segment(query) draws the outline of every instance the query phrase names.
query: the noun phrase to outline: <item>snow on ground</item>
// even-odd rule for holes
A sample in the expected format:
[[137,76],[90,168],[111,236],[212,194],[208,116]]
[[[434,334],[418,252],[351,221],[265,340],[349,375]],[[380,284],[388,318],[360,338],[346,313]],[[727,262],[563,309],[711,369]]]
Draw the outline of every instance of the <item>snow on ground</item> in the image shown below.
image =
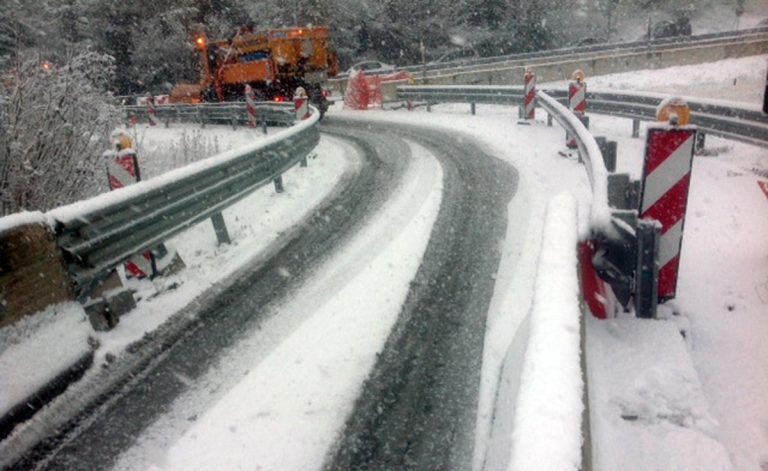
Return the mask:
[[[760,109],[765,88],[766,69],[768,65],[768,54],[735,59],[728,59],[705,64],[682,66],[651,70],[637,71],[593,77],[587,77],[588,89],[592,91],[620,92],[631,91],[638,91],[677,95],[686,97],[712,99],[727,102],[738,102],[742,106]],[[562,88],[568,87],[566,80],[539,84],[541,88],[553,87]]]
[[171,413],[157,422],[144,436],[138,446],[124,454],[117,469],[182,469],[197,468],[249,469],[256,464],[263,470],[316,469],[322,466],[325,456],[342,430],[344,422],[398,315],[423,254],[439,209],[442,189],[442,173],[436,160],[421,147],[411,145],[413,157],[400,190],[358,235],[298,292],[297,296],[278,309],[250,339],[237,346],[222,360],[220,369],[210,372],[201,384],[226,382],[233,370],[244,369],[246,373],[191,424],[186,418],[190,413],[190,403],[208,400],[209,391],[193,391],[177,400]]
[[0,330],[0,409],[0,417],[44,386],[56,376],[69,368],[89,352],[90,348],[88,341],[93,332],[83,309],[78,303],[64,303],[50,307],[37,315],[27,317],[12,325]]

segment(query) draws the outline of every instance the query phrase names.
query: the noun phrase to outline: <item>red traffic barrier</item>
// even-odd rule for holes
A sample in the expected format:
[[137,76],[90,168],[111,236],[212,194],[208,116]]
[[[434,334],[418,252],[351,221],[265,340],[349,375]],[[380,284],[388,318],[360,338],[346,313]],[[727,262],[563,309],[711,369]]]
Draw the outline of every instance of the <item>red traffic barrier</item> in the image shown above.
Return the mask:
[[525,114],[524,118],[527,120],[531,120],[535,119],[536,91],[535,83],[536,81],[536,76],[529,68],[524,75],[524,106]]
[[359,72],[349,78],[344,99],[345,107],[356,110],[364,110],[368,108],[370,90],[364,72]]
[[245,87],[246,109],[248,118],[248,127],[253,128],[257,128],[257,111],[255,103],[255,96],[254,92],[252,88],[249,84],[246,84]]
[[657,126],[649,127],[646,143],[640,204],[640,218],[657,220],[661,225],[661,236],[658,255],[659,267],[658,300],[662,302],[675,297],[679,265],[679,259],[683,235],[683,228],[690,182],[690,178],[696,132],[694,127]]

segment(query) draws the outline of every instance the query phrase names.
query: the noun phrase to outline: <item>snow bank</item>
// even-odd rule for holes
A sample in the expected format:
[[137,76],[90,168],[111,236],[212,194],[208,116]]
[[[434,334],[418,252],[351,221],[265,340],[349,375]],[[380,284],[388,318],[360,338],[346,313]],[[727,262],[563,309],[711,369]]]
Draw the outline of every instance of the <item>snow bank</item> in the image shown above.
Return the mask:
[[536,277],[532,308],[526,320],[521,324],[506,356],[497,398],[497,407],[494,427],[496,434],[511,425],[511,436],[494,438],[508,443],[506,459],[490,454],[486,469],[528,470],[533,469],[560,470],[576,470],[581,468],[581,448],[582,380],[580,366],[580,334],[579,287],[576,267],[577,225],[576,201],[565,191],[551,199],[547,209],[542,247]]
[[0,330],[0,398],[0,415],[5,414],[12,408],[36,392],[54,377],[68,369],[90,350],[88,338],[92,330],[81,306],[76,303],[64,303],[50,308],[44,313],[25,318],[13,325]]

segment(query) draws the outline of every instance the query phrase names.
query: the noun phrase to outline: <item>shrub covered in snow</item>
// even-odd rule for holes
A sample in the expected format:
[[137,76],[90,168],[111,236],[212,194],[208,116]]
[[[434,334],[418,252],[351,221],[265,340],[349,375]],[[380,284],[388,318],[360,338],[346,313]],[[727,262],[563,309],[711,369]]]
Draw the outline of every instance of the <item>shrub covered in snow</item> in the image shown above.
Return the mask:
[[60,64],[43,61],[35,50],[24,50],[19,52],[10,69],[5,71],[3,78],[2,100],[0,104],[0,216],[23,210],[43,210],[79,199],[95,192],[99,178],[104,178],[99,158],[108,143],[108,137],[119,117],[117,108],[110,103],[106,88],[112,73],[112,58],[85,49],[70,56]]

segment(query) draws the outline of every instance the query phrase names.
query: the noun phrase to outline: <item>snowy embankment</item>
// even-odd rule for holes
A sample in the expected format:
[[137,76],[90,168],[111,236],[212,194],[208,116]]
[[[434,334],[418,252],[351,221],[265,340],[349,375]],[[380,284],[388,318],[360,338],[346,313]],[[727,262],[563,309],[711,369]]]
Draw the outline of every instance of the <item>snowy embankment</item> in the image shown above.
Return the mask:
[[576,255],[577,231],[575,202],[570,194],[563,193],[551,199],[548,205],[541,251],[539,258],[531,310],[519,327],[504,359],[494,412],[493,434],[497,438],[492,444],[486,463],[488,469],[526,470],[531,469],[564,470],[577,470],[581,468],[581,453],[582,437],[581,422],[583,389],[580,360],[580,329],[579,286]]
[[[313,276],[299,292],[264,323],[256,334],[234,347],[220,363],[222,367],[208,373],[199,384],[235,383],[214,398],[203,388],[196,388],[175,401],[173,409],[145,432],[137,445],[122,456],[116,469],[182,469],[199,468],[245,469],[257,463],[260,469],[288,470],[318,469],[343,428],[344,423],[400,312],[411,282],[418,268],[439,210],[442,191],[442,172],[435,158],[422,148],[412,143],[412,154],[404,180],[395,195],[364,229]],[[198,409],[201,415],[191,424],[187,416]]]

